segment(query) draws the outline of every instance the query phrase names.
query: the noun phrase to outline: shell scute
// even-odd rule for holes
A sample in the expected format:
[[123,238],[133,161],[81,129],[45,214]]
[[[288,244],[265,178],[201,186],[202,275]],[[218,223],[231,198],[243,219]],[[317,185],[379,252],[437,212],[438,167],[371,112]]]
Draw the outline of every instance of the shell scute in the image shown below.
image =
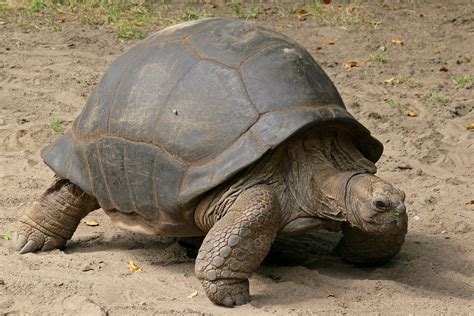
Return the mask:
[[157,214],[159,210],[157,206],[155,194],[155,183],[154,165],[157,152],[155,147],[151,145],[126,142],[124,146],[125,158],[125,164],[126,176],[128,180],[130,191],[136,211],[148,219],[153,219]]
[[108,108],[109,116],[108,131],[114,134],[123,135],[129,138],[151,143],[156,141],[156,127],[162,116],[166,116],[166,107],[163,106],[170,95],[178,84],[200,59],[182,43],[171,43],[163,45],[158,42],[151,42],[146,50],[131,58],[131,64],[121,82],[120,87]]
[[195,65],[178,84],[167,100],[158,110],[159,114],[154,121],[156,125],[154,142],[162,144],[168,151],[172,152],[190,162],[196,162],[202,160],[207,160],[215,157],[223,151],[257,120],[258,115],[247,96],[237,71],[213,62],[202,60]]
[[94,164],[98,163],[106,181],[107,192],[109,193],[109,197],[115,209],[119,209],[125,213],[131,213],[135,211],[135,209],[129,188],[125,166],[124,152],[125,148],[125,141],[117,138],[105,137],[98,140],[96,149],[97,153],[98,161],[92,161],[89,163]]
[[336,104],[343,107],[343,103],[336,89],[330,80],[324,72],[309,54],[302,48],[295,45],[283,44],[270,47],[261,51],[249,59],[241,68],[242,77],[248,91],[250,97],[260,113],[264,113],[297,105],[321,105]]

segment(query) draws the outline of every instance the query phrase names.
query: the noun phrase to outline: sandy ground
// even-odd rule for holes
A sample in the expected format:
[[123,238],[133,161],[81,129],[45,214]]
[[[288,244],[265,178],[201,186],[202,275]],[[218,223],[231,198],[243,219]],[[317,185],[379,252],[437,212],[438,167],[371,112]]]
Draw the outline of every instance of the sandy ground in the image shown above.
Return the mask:
[[[142,236],[116,229],[101,211],[94,212],[87,217],[100,223],[96,228],[81,224],[65,250],[46,253],[19,255],[13,250],[13,240],[0,240],[0,313],[13,314],[129,315],[134,314],[258,314],[297,315],[320,314],[437,314],[468,315],[474,312],[474,235],[473,230],[474,208],[474,131],[466,129],[474,120],[474,89],[472,81],[460,87],[451,78],[467,75],[474,79],[474,3],[467,1],[416,4],[400,1],[361,7],[368,19],[362,23],[326,25],[316,24],[310,15],[304,22],[293,16],[277,17],[273,6],[253,22],[283,32],[308,48],[336,84],[349,110],[385,144],[385,153],[378,164],[380,176],[406,191],[410,222],[406,243],[398,256],[384,267],[359,268],[342,262],[330,252],[340,236],[326,233],[300,236],[277,241],[266,262],[251,278],[252,303],[231,310],[215,306],[208,301],[193,273],[193,250],[185,248],[172,239]],[[39,150],[58,136],[50,126],[50,117],[60,117],[66,129],[82,108],[88,96],[107,66],[134,41],[120,42],[108,28],[65,22],[60,32],[24,28],[3,17],[0,30],[0,232],[13,236],[16,219],[51,182],[53,174],[40,159]],[[132,259],[143,271],[132,274],[126,265]],[[369,61],[371,55],[383,55],[386,62]],[[343,66],[352,59],[360,66],[348,70]],[[228,14],[215,7],[214,16]],[[402,39],[404,45],[392,44],[393,39]],[[406,116],[411,110],[417,113],[416,117]]]

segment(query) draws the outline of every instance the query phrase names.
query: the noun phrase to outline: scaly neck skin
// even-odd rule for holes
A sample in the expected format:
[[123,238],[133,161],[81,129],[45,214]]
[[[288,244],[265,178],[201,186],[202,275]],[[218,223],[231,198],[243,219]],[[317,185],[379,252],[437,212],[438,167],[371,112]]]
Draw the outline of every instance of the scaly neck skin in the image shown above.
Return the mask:
[[[303,176],[300,176],[289,182],[297,185],[288,187],[288,191],[292,193],[290,201],[283,210],[284,219],[283,227],[296,219],[303,218],[317,218],[330,220],[339,222],[343,222],[347,219],[346,215],[347,213],[345,199],[347,185],[352,176],[361,172],[357,171],[342,171],[334,167],[328,162],[324,162],[320,161],[319,163],[307,164],[303,171],[298,173]],[[296,172],[291,172],[289,177],[295,177]]]

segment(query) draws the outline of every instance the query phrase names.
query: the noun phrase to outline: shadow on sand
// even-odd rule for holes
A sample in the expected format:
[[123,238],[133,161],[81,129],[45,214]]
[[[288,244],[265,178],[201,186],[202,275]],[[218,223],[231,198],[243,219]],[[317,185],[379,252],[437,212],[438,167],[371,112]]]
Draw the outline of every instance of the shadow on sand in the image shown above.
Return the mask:
[[[344,262],[332,252],[340,237],[340,234],[319,232],[317,233],[278,237],[258,273],[279,282],[279,277],[270,271],[281,271],[286,267],[303,267],[309,270],[317,270],[322,274],[342,281],[347,279],[358,280],[389,280],[415,288],[435,292],[441,295],[463,298],[473,298],[473,289],[468,280],[472,277],[472,262],[465,258],[458,244],[452,240],[447,240],[442,237],[430,235],[409,234],[401,252],[389,263],[374,267],[365,267],[357,266]],[[135,256],[139,256],[155,265],[166,265],[193,261],[197,254],[202,238],[169,238],[146,236],[125,232],[106,240],[101,236],[72,241],[68,245],[66,253],[105,252],[113,250],[133,250]],[[443,249],[443,257],[438,254],[438,249]],[[305,300],[304,296],[299,299]]]

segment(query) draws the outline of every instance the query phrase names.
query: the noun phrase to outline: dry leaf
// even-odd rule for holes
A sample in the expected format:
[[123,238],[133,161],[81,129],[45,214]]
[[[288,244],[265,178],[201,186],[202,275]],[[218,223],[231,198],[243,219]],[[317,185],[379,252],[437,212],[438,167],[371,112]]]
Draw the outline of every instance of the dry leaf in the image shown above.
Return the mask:
[[95,227],[95,226],[99,226],[99,223],[93,220],[85,220],[82,222],[88,226]]
[[474,200],[471,200],[465,203],[467,205],[474,205]]
[[413,111],[409,111],[407,114],[407,116],[412,117],[417,117],[418,116],[417,112]]
[[142,271],[142,270],[131,260],[130,262],[129,260],[128,267],[131,273],[140,272]]
[[330,4],[331,2],[331,0],[323,0],[323,3],[326,4]]
[[443,66],[443,67],[438,70],[441,72],[448,72],[449,71],[448,68],[447,68]]
[[344,68],[349,69],[357,67],[359,67],[359,63],[357,61],[351,60],[344,64]]
[[328,288],[325,288],[324,290],[326,293],[327,297],[335,297],[334,293]]
[[397,78],[393,77],[392,78],[384,80],[384,83],[391,83]]
[[310,49],[312,51],[318,51],[322,49],[322,47],[320,46],[316,46]]
[[195,291],[189,295],[188,294],[188,298],[193,298],[197,296],[198,295],[198,291]]
[[468,124],[466,129],[469,130],[474,130],[474,122],[472,122]]
[[[297,16],[300,21],[305,21],[307,16],[311,15],[311,13],[306,13],[302,14],[298,14]],[[303,11],[305,11],[304,9]]]
[[326,43],[329,45],[335,45],[336,44],[336,40],[331,40]]
[[391,43],[395,45],[404,45],[404,41],[400,39],[394,39],[390,41],[392,42]]

